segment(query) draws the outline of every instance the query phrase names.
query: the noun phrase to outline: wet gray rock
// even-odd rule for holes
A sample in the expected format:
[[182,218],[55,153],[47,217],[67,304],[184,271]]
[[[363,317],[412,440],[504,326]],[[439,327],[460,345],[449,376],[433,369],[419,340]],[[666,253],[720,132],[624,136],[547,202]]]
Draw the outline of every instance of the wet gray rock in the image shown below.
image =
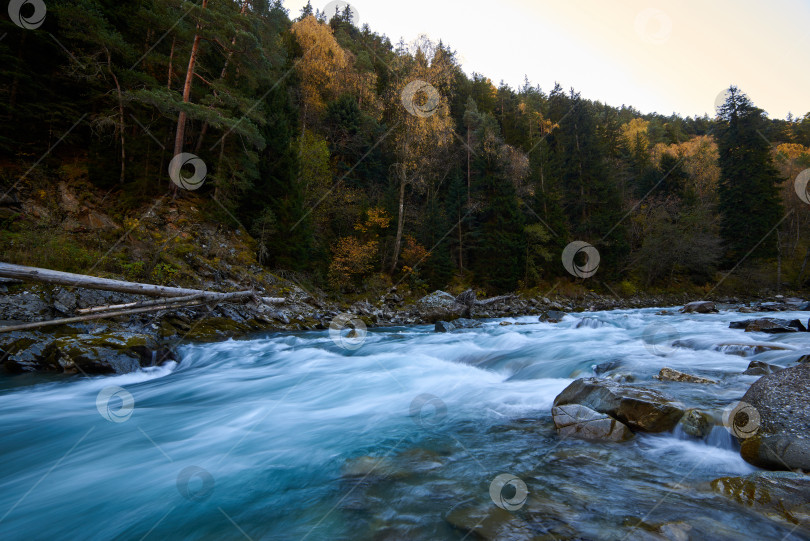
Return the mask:
[[771,374],[777,371],[782,369],[782,367],[771,365],[767,363],[760,361],[752,361],[749,365],[747,370],[742,374],[746,375],[757,376],[761,376]]
[[743,407],[731,421],[736,426],[745,426],[745,437],[741,442],[741,455],[747,462],[762,468],[774,470],[786,470],[799,469],[810,472],[810,406],[807,401],[807,394],[810,387],[810,364],[804,363],[784,369],[763,377],[753,384],[741,400],[755,409],[749,412]]
[[685,373],[666,367],[661,369],[658,375],[654,376],[657,379],[664,381],[705,384],[713,384],[718,383],[713,380]]
[[93,335],[81,334],[56,338],[43,351],[43,361],[49,369],[70,374],[78,373],[85,374],[119,374],[133,372],[144,366],[158,365],[174,358],[170,351],[160,348],[153,336],[143,334],[114,332],[101,335]]
[[607,414],[623,423],[635,431],[659,433],[672,430],[684,414],[684,408],[664,395],[656,391],[598,378],[578,379],[567,387],[554,401],[554,407],[572,404],[579,404],[601,413]]
[[541,322],[556,323],[561,322],[566,315],[566,313],[558,310],[549,310],[542,314],[539,318]]
[[600,413],[580,404],[569,404],[552,407],[552,414],[555,425],[561,437],[581,439],[591,441],[622,442],[632,438],[633,434],[627,426],[606,414]]
[[434,328],[434,332],[441,333],[446,333],[455,330],[455,326],[452,323],[444,321],[436,321]]
[[696,438],[705,438],[711,432],[713,425],[712,418],[707,414],[697,409],[690,409],[683,416],[679,423],[680,426],[685,433]]
[[436,291],[422,298],[416,303],[415,308],[418,317],[424,321],[431,323],[442,320],[446,321],[450,321],[467,315],[469,311],[467,307],[456,302],[455,297],[446,292],[440,291]]
[[807,332],[807,328],[798,320],[790,320],[771,318],[759,318],[755,319],[733,322],[728,327],[732,329],[743,329],[747,332],[762,332],[770,334],[792,333],[799,332]]
[[718,310],[714,302],[708,301],[697,301],[686,304],[681,310],[682,313],[698,313],[702,314],[713,313],[717,313]]

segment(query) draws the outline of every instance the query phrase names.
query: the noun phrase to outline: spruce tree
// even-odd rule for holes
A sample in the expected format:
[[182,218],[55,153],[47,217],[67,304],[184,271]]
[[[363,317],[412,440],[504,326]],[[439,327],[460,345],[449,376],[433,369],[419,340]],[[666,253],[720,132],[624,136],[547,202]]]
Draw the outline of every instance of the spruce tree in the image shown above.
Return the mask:
[[727,246],[730,261],[739,261],[750,252],[753,259],[773,257],[776,252],[776,237],[767,238],[779,221],[783,212],[779,196],[779,184],[783,180],[774,166],[769,142],[762,135],[768,123],[763,111],[755,106],[745,93],[733,86],[729,88],[727,100],[718,110],[719,118],[718,142],[721,173],[719,189],[719,210],[721,214],[721,235]]

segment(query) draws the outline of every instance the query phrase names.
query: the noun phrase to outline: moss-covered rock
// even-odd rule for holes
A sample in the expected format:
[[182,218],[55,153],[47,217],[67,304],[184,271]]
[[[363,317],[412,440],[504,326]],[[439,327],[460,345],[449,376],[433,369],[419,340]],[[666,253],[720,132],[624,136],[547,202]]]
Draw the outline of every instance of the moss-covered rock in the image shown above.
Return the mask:
[[173,357],[169,351],[159,346],[154,337],[149,335],[123,332],[112,332],[99,335],[86,334],[57,338],[50,342],[44,350],[42,356],[46,365],[53,369],[60,369],[65,373],[99,374],[126,373],[138,370],[140,367],[163,363]]

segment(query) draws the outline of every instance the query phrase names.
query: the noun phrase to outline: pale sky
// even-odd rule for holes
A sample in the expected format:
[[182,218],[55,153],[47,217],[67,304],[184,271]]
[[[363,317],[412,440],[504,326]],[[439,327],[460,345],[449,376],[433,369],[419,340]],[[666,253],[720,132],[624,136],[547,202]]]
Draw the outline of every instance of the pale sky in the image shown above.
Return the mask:
[[[456,50],[466,73],[481,72],[497,85],[502,80],[514,88],[522,86],[524,75],[548,93],[556,81],[580,91],[583,97],[615,105],[630,104],[642,112],[677,113],[686,116],[714,115],[715,98],[726,88],[734,83],[773,118],[783,118],[790,112],[799,117],[810,111],[810,0],[357,0],[351,2],[359,16],[359,26],[367,22],[373,31],[387,35],[395,45],[402,37],[407,44],[423,33],[435,40],[441,39]],[[283,0],[292,17],[297,17],[307,0]],[[312,7],[323,10],[329,2],[313,0]]]

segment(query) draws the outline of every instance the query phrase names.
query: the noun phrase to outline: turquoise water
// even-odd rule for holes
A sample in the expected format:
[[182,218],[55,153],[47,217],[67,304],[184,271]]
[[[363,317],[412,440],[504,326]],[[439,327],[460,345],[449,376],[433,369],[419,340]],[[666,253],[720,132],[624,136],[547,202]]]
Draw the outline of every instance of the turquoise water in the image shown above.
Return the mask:
[[[594,539],[653,538],[644,526],[677,523],[690,539],[784,539],[792,530],[715,496],[705,485],[711,479],[756,471],[739,457],[733,438],[720,426],[707,441],[692,440],[682,434],[642,435],[625,444],[598,444],[558,439],[549,414],[553,398],[577,377],[593,375],[595,366],[612,361],[612,374],[633,374],[639,383],[672,395],[685,404],[717,413],[740,398],[756,377],[740,376],[753,358],[783,365],[810,351],[810,335],[768,336],[727,329],[729,321],[752,317],[734,313],[659,316],[654,309],[573,315],[557,326],[528,317],[507,320],[520,325],[500,326],[499,321],[487,322],[483,328],[439,335],[426,326],[371,331],[357,350],[342,349],[324,332],[277,335],[182,348],[179,363],[124,376],[64,379],[0,378],[0,539],[463,539],[467,533],[450,524],[475,526],[489,514],[516,538]],[[489,493],[494,478],[504,472],[524,482],[528,495],[515,512],[498,509]],[[663,383],[651,379],[664,365],[719,380],[712,386]],[[786,349],[747,357],[729,354],[742,344],[769,343]],[[593,318],[577,329],[582,317]]]

